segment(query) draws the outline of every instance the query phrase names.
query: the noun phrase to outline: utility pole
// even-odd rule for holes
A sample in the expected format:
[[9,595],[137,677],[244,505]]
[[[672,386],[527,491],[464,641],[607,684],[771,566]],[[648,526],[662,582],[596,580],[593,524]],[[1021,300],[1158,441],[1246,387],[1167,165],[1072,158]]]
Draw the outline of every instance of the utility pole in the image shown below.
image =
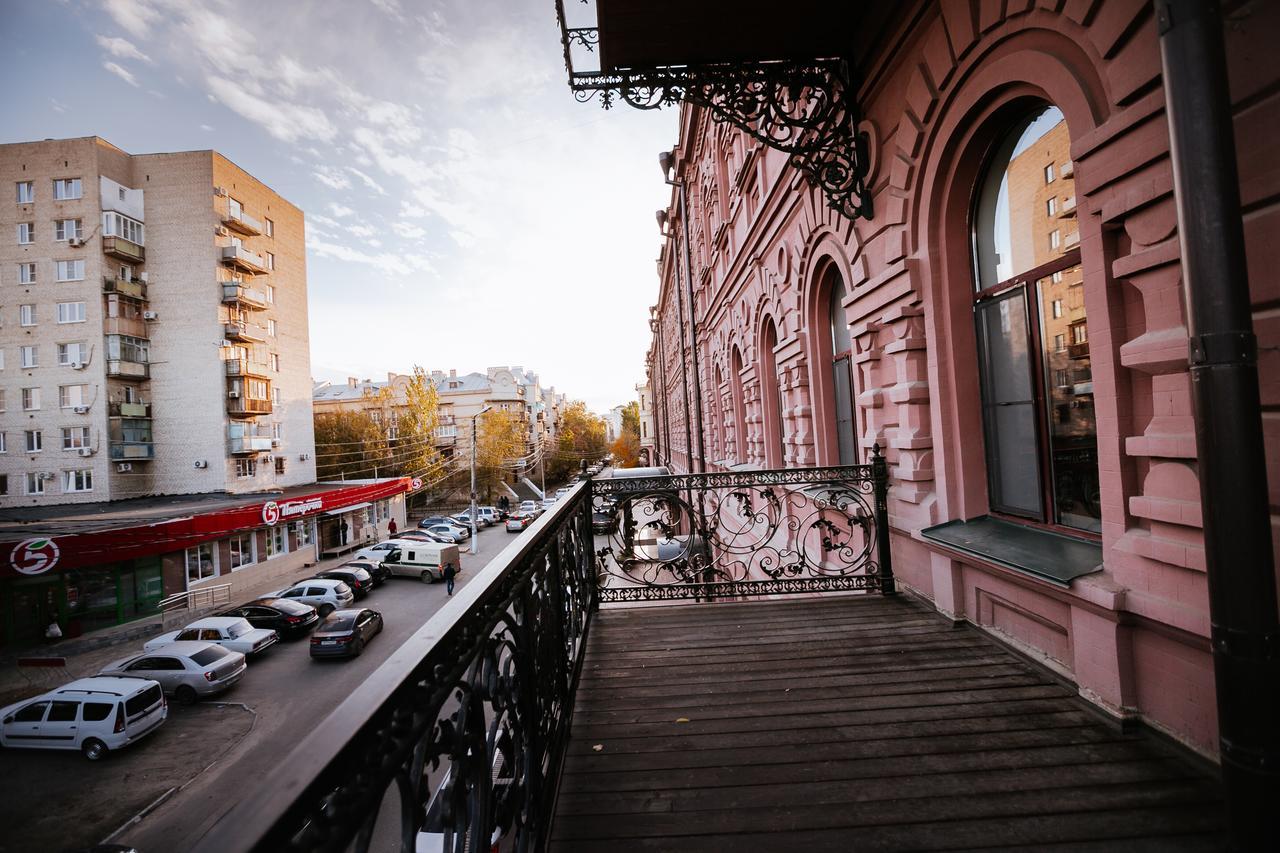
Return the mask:
[[471,479],[470,502],[470,513],[471,535],[470,552],[473,556],[478,553],[478,532],[477,517],[478,513],[477,500],[477,477],[476,466],[477,444],[477,425],[478,417],[491,410],[492,405],[487,405],[472,416],[471,451]]

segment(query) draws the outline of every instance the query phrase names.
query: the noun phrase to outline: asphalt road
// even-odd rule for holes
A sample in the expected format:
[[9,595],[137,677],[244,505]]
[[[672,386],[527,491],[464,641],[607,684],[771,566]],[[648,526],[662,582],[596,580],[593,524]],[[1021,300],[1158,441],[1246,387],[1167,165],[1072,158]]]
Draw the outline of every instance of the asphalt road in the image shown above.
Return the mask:
[[[220,700],[227,703],[240,703],[257,717],[250,733],[239,737],[233,728],[213,718],[192,735],[221,747],[213,752],[214,766],[202,771],[149,815],[111,841],[135,845],[143,853],[187,850],[239,799],[245,785],[287,755],[302,735],[322,720],[447,601],[444,583],[428,584],[405,578],[393,578],[357,604],[383,613],[385,630],[368,644],[360,658],[341,661],[311,661],[307,638],[278,644],[252,663],[246,677]],[[459,588],[470,582],[484,565],[515,538],[499,525],[480,532],[478,555],[463,552]],[[74,756],[81,763],[63,762],[65,772],[72,780],[98,772],[99,767]],[[170,707],[174,721],[203,708]],[[122,807],[112,828],[126,822],[136,812]],[[139,744],[141,750],[169,749],[165,743]]]

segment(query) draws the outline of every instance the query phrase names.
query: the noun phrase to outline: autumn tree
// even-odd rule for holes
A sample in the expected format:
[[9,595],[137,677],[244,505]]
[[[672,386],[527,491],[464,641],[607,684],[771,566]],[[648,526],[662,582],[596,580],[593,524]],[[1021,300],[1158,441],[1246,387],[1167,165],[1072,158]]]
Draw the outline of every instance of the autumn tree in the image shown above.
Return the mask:
[[525,455],[527,420],[518,412],[501,409],[493,409],[479,417],[476,439],[476,459],[477,491],[490,500],[493,492],[520,459]]
[[621,431],[619,436],[610,447],[610,453],[613,457],[615,466],[621,468],[636,467],[639,463],[640,437],[640,422],[639,407],[637,402],[633,401],[624,406],[621,412]]
[[367,411],[338,411],[314,415],[314,429],[318,480],[361,479],[392,474],[390,455],[385,430]]
[[396,462],[397,473],[404,476],[429,476],[437,472],[440,455],[435,446],[435,436],[440,420],[437,389],[422,367],[415,365],[410,379],[405,388],[403,401],[399,401],[393,416],[395,425],[394,438],[389,441]]
[[548,479],[554,482],[562,482],[579,470],[581,461],[601,459],[606,453],[607,431],[604,419],[588,411],[582,401],[572,401],[562,412],[554,450],[550,453],[546,463]]

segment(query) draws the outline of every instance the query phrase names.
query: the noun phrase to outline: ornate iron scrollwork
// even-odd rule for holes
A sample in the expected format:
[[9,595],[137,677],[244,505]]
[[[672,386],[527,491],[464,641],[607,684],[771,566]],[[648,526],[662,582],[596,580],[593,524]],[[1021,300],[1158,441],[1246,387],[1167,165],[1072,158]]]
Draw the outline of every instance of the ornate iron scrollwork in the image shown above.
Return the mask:
[[565,23],[562,0],[558,0],[557,7],[570,86],[577,101],[586,102],[598,97],[606,110],[619,101],[641,109],[656,109],[686,100],[707,108],[716,120],[729,123],[763,143],[787,153],[791,164],[824,192],[831,207],[848,218],[873,218],[873,199],[868,187],[869,143],[866,133],[858,130],[860,115],[844,62],[838,59],[797,62],[757,62],[651,69],[621,73],[574,71],[572,57],[574,46],[593,52],[599,41],[599,31],[591,27],[569,28]]

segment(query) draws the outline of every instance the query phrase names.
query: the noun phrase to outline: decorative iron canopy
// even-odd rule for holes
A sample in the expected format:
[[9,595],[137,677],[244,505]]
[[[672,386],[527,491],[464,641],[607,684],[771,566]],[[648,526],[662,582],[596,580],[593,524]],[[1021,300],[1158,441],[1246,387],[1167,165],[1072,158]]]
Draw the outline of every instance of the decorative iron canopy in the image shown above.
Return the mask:
[[851,13],[826,11],[808,16],[801,7],[830,7],[819,0],[792,0],[782,16],[775,1],[743,0],[582,0],[567,7],[575,20],[566,17],[566,0],[555,0],[569,82],[576,99],[585,103],[598,96],[606,110],[619,101],[641,109],[655,109],[686,100],[709,110],[716,120],[730,123],[756,139],[789,155],[789,162],[823,190],[831,207],[849,218],[873,217],[872,197],[866,184],[869,164],[867,135],[857,129],[861,116],[849,76],[849,67],[838,45],[848,43]]

